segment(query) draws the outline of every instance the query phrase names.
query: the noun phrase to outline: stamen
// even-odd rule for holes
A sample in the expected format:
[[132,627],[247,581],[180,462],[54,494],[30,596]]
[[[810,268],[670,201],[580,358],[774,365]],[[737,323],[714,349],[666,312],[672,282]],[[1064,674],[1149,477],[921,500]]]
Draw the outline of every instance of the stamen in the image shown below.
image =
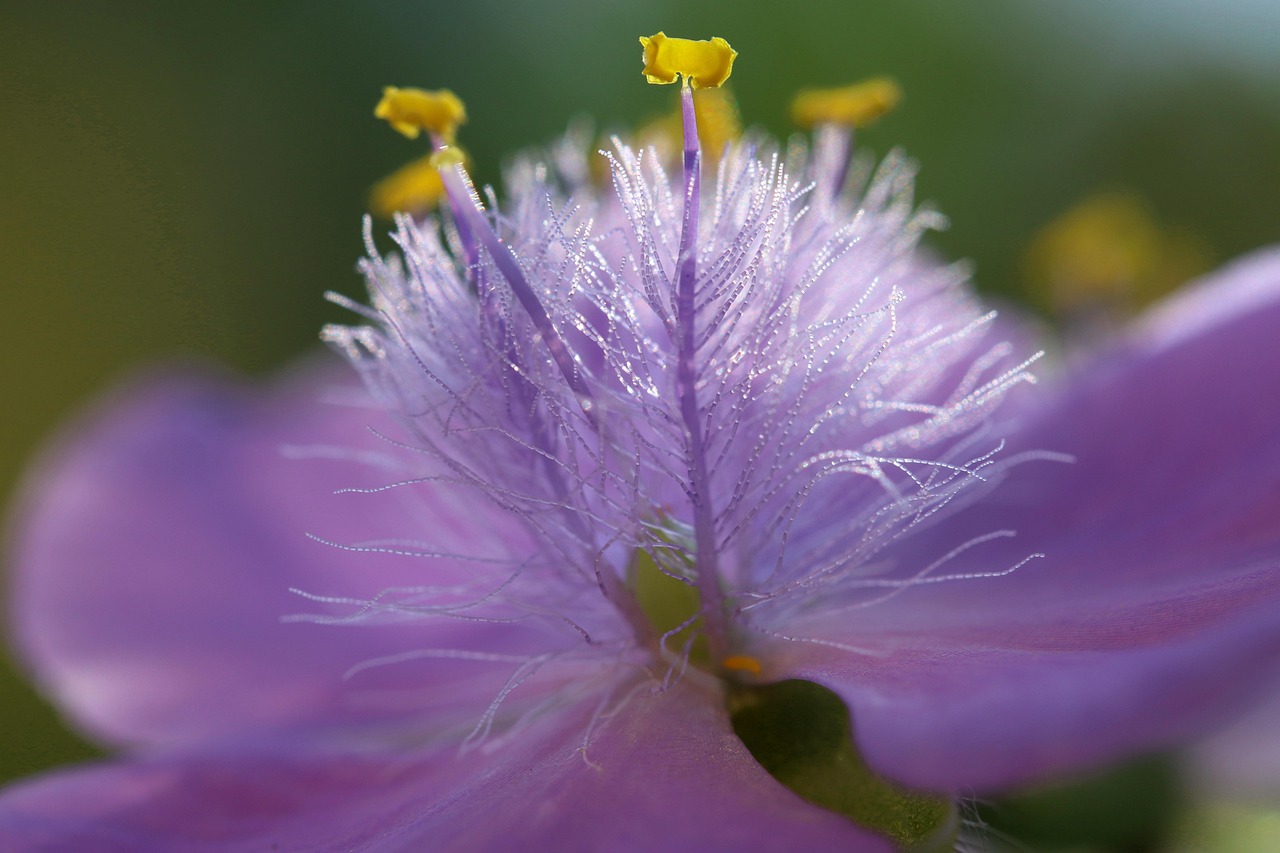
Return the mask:
[[375,108],[374,117],[386,120],[396,130],[410,139],[416,138],[423,130],[452,144],[458,126],[467,121],[465,108],[461,100],[449,90],[428,91],[416,88],[401,88],[389,86],[384,88],[382,98]]
[[806,90],[797,94],[792,103],[792,118],[796,124],[806,129],[827,124],[856,128],[864,127],[874,122],[895,108],[902,98],[901,89],[893,79],[884,76],[873,78],[841,88]]
[[675,314],[677,341],[676,385],[682,419],[688,439],[687,455],[694,520],[696,566],[704,628],[712,658],[724,658],[729,638],[724,596],[720,584],[718,550],[707,448],[697,394],[697,370],[696,296],[701,153],[692,87],[716,87],[727,79],[736,54],[722,38],[699,42],[668,38],[661,32],[650,38],[640,38],[644,47],[645,77],[652,83],[672,83],[678,73],[683,76],[682,97],[684,205],[675,284]]
[[434,151],[427,160],[427,166],[437,172],[454,217],[468,270],[475,274],[478,258],[476,241],[483,245],[531,320],[544,344],[594,425],[598,418],[588,389],[567,346],[554,328],[548,313],[525,276],[514,253],[499,237],[483,214],[483,208],[466,171],[462,152],[453,143],[458,125],[466,121],[465,106],[450,90],[429,91],[413,88],[386,87],[382,98],[375,110],[375,116],[387,120],[393,128],[410,138],[416,138],[422,129],[429,133]]
[[460,216],[468,232],[475,235],[488,252],[498,270],[527,314],[583,409],[595,424],[597,419],[590,392],[567,346],[556,330],[547,311],[526,278],[515,254],[493,229],[483,213],[483,208],[462,163],[458,160],[449,167],[441,167],[440,174],[456,215]]
[[892,78],[881,76],[840,88],[807,90],[799,92],[793,99],[791,109],[793,122],[804,128],[818,128],[815,134],[822,158],[833,164],[818,175],[818,184],[826,184],[827,197],[834,200],[843,190],[851,164],[853,130],[871,124],[896,107],[902,97],[901,89]]
[[723,38],[716,37],[709,40],[694,40],[667,37],[662,31],[650,37],[639,37],[643,48],[644,75],[651,84],[672,84],[678,76],[683,77],[683,86],[696,88],[714,88],[723,84],[729,77],[737,54]]
[[[430,176],[433,172],[450,204],[450,208],[463,252],[463,259],[468,269],[474,268],[478,257],[475,239],[465,222],[457,200],[445,187],[442,169],[465,160],[462,151],[454,145],[457,127],[466,121],[465,104],[450,90],[428,91],[416,88],[402,89],[388,85],[374,111],[375,117],[386,120],[395,130],[412,139],[417,137],[422,130],[428,131],[434,153],[395,173],[375,187],[371,203],[375,211],[388,215],[402,209],[412,213],[412,209],[391,205],[395,192],[415,189],[422,194],[405,200],[424,203],[433,183]],[[404,175],[411,169],[415,169],[415,175]],[[396,181],[403,176],[406,182]]]

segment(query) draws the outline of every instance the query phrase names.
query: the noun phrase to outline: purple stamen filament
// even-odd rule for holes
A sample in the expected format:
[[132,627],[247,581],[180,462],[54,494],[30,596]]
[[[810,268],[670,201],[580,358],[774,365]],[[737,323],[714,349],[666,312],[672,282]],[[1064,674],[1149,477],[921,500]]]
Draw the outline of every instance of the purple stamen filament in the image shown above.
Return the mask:
[[533,324],[537,332],[594,427],[598,424],[597,415],[592,404],[592,395],[569,350],[555,329],[545,308],[525,276],[513,251],[501,239],[483,215],[483,209],[463,165],[441,165],[440,173],[455,219],[461,224],[460,235],[465,246],[467,242],[466,233],[473,235],[486,250]]
[[[602,427],[599,408],[594,405],[589,387],[579,371],[570,351],[554,327],[545,308],[525,276],[513,251],[500,238],[483,215],[483,209],[462,163],[452,165],[442,164],[439,171],[459,232],[469,269],[476,275],[479,269],[476,239],[488,251],[495,265],[525,311],[574,394],[592,427],[598,430]],[[623,591],[614,576],[606,572],[596,572],[597,579],[603,593],[626,613],[634,624],[643,624],[643,617],[632,597]],[[445,148],[441,140],[434,140],[438,152]]]
[[[446,196],[453,218],[454,223],[462,249],[464,262],[469,269],[474,268],[478,260],[478,254],[476,242],[469,226],[463,216],[461,208],[465,205],[469,204],[469,200],[464,200],[448,189],[446,183]],[[433,151],[437,154],[441,154],[449,148],[448,143],[439,134],[431,133],[430,138]],[[443,164],[438,170],[444,183],[445,172],[453,170]]]
[[697,396],[695,290],[697,278],[697,237],[699,213],[701,156],[691,87],[685,81],[681,90],[684,145],[683,155],[684,206],[677,270],[675,314],[677,333],[677,389],[681,414],[688,437],[688,462],[690,474],[690,494],[693,505],[697,576],[704,630],[713,660],[723,658],[727,652],[727,635],[723,593],[720,587],[718,559],[706,445]]

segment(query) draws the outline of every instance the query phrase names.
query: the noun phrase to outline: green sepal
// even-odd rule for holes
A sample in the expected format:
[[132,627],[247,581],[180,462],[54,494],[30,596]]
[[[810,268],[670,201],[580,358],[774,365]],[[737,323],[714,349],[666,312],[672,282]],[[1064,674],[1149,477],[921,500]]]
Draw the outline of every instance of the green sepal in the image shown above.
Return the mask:
[[782,784],[808,801],[846,817],[862,827],[890,838],[900,850],[921,853],[953,850],[959,819],[954,805],[948,798],[912,791],[874,775],[854,746],[851,713],[838,695],[818,684],[801,680],[788,680],[761,686],[733,686],[727,700],[734,730],[760,764]]

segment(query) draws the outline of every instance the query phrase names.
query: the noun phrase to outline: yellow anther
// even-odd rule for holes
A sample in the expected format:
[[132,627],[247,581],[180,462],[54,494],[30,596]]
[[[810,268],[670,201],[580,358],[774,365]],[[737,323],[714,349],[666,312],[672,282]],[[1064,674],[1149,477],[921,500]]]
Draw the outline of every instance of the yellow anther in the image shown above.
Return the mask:
[[375,185],[370,194],[370,209],[375,215],[390,218],[397,212],[404,212],[414,215],[421,215],[433,209],[444,194],[444,187],[435,162],[436,155],[432,154],[418,159],[404,166]]
[[723,38],[716,37],[709,40],[692,40],[680,38],[670,38],[661,32],[649,37],[639,37],[643,50],[644,74],[648,82],[655,84],[671,84],[680,76],[694,89],[719,87],[729,78],[736,53]]
[[762,665],[756,658],[746,655],[733,655],[722,659],[721,666],[726,670],[746,672],[756,675],[762,674]]
[[1055,311],[1068,314],[1102,310],[1121,315],[1133,312],[1208,268],[1208,252],[1202,243],[1190,235],[1163,227],[1140,198],[1127,192],[1105,192],[1090,196],[1049,224],[1034,239],[1026,255],[1026,270],[1040,297],[1047,297]]
[[902,91],[896,82],[888,77],[875,77],[849,86],[831,89],[819,89],[802,91],[795,96],[792,102],[791,112],[794,123],[805,128],[823,124],[832,124],[858,128],[869,125],[896,107],[902,98]]
[[694,96],[694,106],[700,143],[704,151],[708,152],[713,160],[718,159],[728,144],[736,141],[742,136],[742,125],[735,100],[727,88],[700,90]]
[[457,127],[466,121],[465,108],[461,100],[449,90],[428,91],[415,88],[400,88],[389,86],[384,88],[383,95],[374,112],[375,117],[386,120],[396,130],[409,138],[416,138],[423,129],[449,142],[453,140]]

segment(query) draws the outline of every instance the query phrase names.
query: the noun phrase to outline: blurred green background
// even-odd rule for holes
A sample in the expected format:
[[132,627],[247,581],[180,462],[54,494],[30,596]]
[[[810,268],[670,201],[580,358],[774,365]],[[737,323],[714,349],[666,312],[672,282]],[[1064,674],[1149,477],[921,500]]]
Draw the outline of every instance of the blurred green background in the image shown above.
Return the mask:
[[[549,141],[576,115],[591,114],[605,128],[627,128],[667,109],[669,92],[643,85],[636,37],[660,30],[691,37],[725,36],[740,53],[733,80],[745,120],[787,134],[786,103],[796,89],[890,72],[907,91],[904,107],[859,137],[879,153],[900,144],[923,163],[918,195],[946,211],[954,227],[932,241],[946,256],[974,259],[981,289],[1024,298],[1023,255],[1036,230],[1089,193],[1118,186],[1140,194],[1161,221],[1194,234],[1218,261],[1280,237],[1280,7],[1269,0],[1031,3],[1015,0],[772,3],[579,0],[560,2],[278,2],[222,0],[50,3],[9,0],[0,11],[0,272],[9,329],[0,339],[6,407],[0,490],[8,507],[24,465],[51,431],[89,397],[141,363],[179,358],[216,360],[250,372],[266,371],[314,345],[320,323],[342,315],[319,297],[329,287],[355,295],[360,220],[370,184],[421,151],[372,119],[371,110],[384,83],[454,88],[467,102],[472,121],[462,131],[480,180],[496,181],[503,157],[522,146]],[[0,780],[87,755],[11,669],[0,678],[6,736],[0,750]]]

